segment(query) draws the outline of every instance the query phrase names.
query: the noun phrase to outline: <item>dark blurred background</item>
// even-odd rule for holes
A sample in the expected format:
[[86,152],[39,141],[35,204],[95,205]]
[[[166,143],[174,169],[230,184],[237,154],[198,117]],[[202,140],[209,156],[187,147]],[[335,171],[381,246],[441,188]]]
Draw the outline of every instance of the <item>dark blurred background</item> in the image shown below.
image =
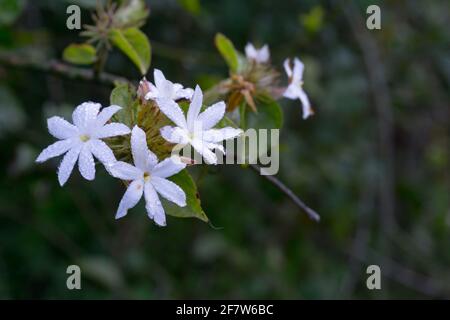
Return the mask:
[[[141,299],[180,298],[298,298],[302,299],[393,298],[450,298],[449,107],[450,58],[449,1],[314,1],[226,0],[218,1],[146,1],[152,12],[144,30],[153,45],[152,67],[163,69],[168,78],[191,87],[198,83],[204,88],[227,75],[227,69],[213,43],[215,32],[225,33],[241,51],[247,41],[270,45],[273,63],[280,67],[285,57],[299,56],[306,64],[305,85],[317,114],[306,121],[301,120],[299,101],[282,100],[286,121],[281,136],[281,163],[279,177],[323,217],[319,224],[312,222],[281,193],[263,178],[238,166],[223,166],[194,170],[204,209],[211,221],[210,225],[196,219],[168,218],[168,228],[158,228],[147,218],[142,204],[131,210],[126,218],[115,222],[114,214],[125,188],[97,165],[97,180],[87,183],[75,170],[66,186],[59,187],[55,172],[59,158],[40,166],[34,163],[37,154],[53,140],[46,130],[46,118],[55,114],[69,116],[76,105],[88,99],[108,104],[111,87],[68,79],[34,70],[0,65],[0,298],[136,298]],[[22,1],[0,0],[0,50],[22,54],[38,59],[61,58],[62,51],[70,42],[81,42],[78,32],[66,29],[66,7],[73,2],[82,6],[83,23],[90,23],[90,13],[96,1],[81,0],[55,1]],[[116,51],[109,60],[105,70],[137,81],[140,75],[128,59]],[[82,267],[82,290],[69,291],[66,287],[66,267],[76,263]],[[382,30],[371,30],[365,28],[366,9],[371,3],[381,6]],[[366,267],[372,264],[381,266],[382,289],[370,291],[366,286]],[[11,2],[18,3],[17,9],[11,9]]]

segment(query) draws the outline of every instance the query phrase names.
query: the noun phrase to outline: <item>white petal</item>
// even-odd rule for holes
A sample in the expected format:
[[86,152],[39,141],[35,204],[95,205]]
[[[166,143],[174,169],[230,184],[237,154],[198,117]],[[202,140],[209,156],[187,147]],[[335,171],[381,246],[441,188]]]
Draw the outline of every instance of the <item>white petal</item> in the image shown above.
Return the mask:
[[145,171],[154,166],[157,162],[157,158],[155,154],[149,150],[147,145],[146,134],[142,129],[137,126],[135,126],[132,131],[131,140],[131,146],[134,163],[136,167],[140,169]]
[[58,139],[67,139],[77,135],[78,131],[77,127],[60,117],[56,116],[55,116],[53,117],[52,117],[47,120],[47,124],[49,131],[51,135]]
[[186,167],[186,164],[183,163],[171,157],[165,159],[156,165],[151,172],[152,176],[156,176],[162,178],[164,178],[169,177],[178,173]]
[[292,77],[292,69],[290,63],[290,58],[289,60],[288,58],[284,60],[283,65],[286,73],[289,79],[290,78]]
[[212,151],[207,148],[207,143],[203,143],[202,141],[195,139],[191,141],[191,143],[192,147],[200,154],[202,155],[204,159],[207,164],[217,164],[217,157]]
[[94,159],[89,147],[91,145],[87,144],[84,144],[81,149],[78,160],[78,167],[81,174],[86,180],[94,180],[95,176],[95,166]]
[[130,133],[130,129],[125,125],[121,123],[109,123],[100,128],[95,134],[95,137],[99,139],[112,137],[122,135],[128,134]]
[[293,82],[299,83],[302,81],[304,68],[304,64],[297,58],[295,58],[294,61],[293,78]]
[[220,102],[214,104],[201,113],[198,117],[198,121],[202,122],[203,126],[203,130],[207,130],[210,129],[216,125],[223,117],[225,113],[226,104],[222,101],[221,100]]
[[63,186],[66,182],[70,176],[76,162],[78,158],[79,152],[80,154],[81,145],[78,145],[67,152],[67,153],[64,157],[58,169],[58,179],[61,186]]
[[186,196],[184,191],[176,184],[166,179],[157,177],[153,177],[150,181],[153,186],[159,194],[169,201],[174,203],[181,207],[186,206]]
[[244,132],[240,129],[236,129],[231,127],[224,127],[226,128],[216,129],[212,129],[208,130],[203,133],[203,140],[207,142],[210,142],[215,143],[230,139],[238,136]]
[[300,90],[299,94],[299,98],[302,103],[303,115],[303,119],[306,119],[313,114],[313,110],[312,109],[308,98],[306,94],[303,90]]
[[267,44],[266,44],[259,50],[258,55],[258,61],[261,63],[265,63],[269,61],[270,57],[270,53],[269,48]]
[[143,172],[139,169],[128,163],[120,161],[119,161],[110,167],[110,172],[113,177],[123,180],[129,181],[138,179],[142,177],[143,176]]
[[43,162],[51,158],[56,157],[64,153],[74,146],[74,143],[72,139],[67,139],[65,140],[57,141],[46,148],[40,153],[36,160],[36,162]]
[[156,99],[159,95],[159,91],[153,84],[149,82],[149,90],[147,94],[145,95],[145,99],[148,100],[152,100]]
[[167,141],[171,143],[180,144],[186,144],[188,141],[187,134],[186,136],[185,130],[178,127],[165,126],[160,129],[160,133],[163,138]]
[[247,43],[247,46],[246,44],[245,49],[246,57],[250,59],[255,59],[257,54],[256,51],[255,47],[251,43]]
[[112,116],[120,110],[123,109],[119,106],[115,105],[111,105],[111,106],[103,108],[97,117],[97,123],[99,126],[103,126]]
[[120,202],[115,218],[117,219],[121,218],[126,215],[128,210],[136,205],[142,196],[143,192],[144,186],[143,180],[139,179],[132,182],[128,187],[125,193]]
[[161,111],[171,120],[178,126],[182,128],[187,128],[186,120],[183,112],[177,103],[172,100],[168,99],[156,99],[157,103]]
[[104,142],[100,140],[96,139],[92,139],[89,141],[90,147],[90,149],[93,155],[106,167],[110,166],[116,162],[116,159],[112,151],[108,145]]
[[157,88],[160,89],[163,85],[166,80],[166,79],[163,74],[159,69],[154,69],[154,81]]
[[194,126],[194,122],[196,121],[201,109],[203,100],[203,94],[199,86],[197,85],[194,92],[192,100],[190,104],[189,109],[187,115],[187,124],[189,129],[191,130]]
[[166,218],[164,210],[154,187],[149,182],[145,184],[144,194],[146,203],[146,208],[149,218],[154,220],[157,225],[161,226],[166,226]]
[[102,106],[98,103],[88,102],[84,102],[75,109],[72,115],[73,121],[73,122],[78,128],[83,129],[87,128],[88,126],[96,120],[99,111],[101,107]]
[[190,100],[192,98],[194,91],[194,90],[190,88],[185,88],[187,89],[180,89],[176,90],[175,95],[175,100],[182,99],[186,99]]
[[284,93],[283,94],[284,97],[293,100],[299,98],[299,93],[301,90],[299,84],[295,83],[291,83],[286,89]]

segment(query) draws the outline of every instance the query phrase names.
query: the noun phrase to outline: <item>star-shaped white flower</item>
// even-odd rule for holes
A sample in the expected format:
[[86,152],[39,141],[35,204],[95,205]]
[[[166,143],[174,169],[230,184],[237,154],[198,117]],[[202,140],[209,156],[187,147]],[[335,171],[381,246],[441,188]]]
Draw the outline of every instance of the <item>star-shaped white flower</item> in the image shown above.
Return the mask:
[[165,99],[158,99],[157,103],[161,111],[171,120],[177,125],[177,127],[167,126],[160,129],[162,137],[168,141],[182,146],[190,144],[205,160],[209,164],[217,164],[217,157],[212,150],[218,149],[225,153],[223,146],[219,142],[236,137],[242,133],[242,130],[229,127],[218,129],[212,129],[224,116],[226,106],[223,101],[214,104],[201,113],[200,112],[202,106],[203,96],[200,86],[196,86],[194,94],[186,117],[178,104],[171,100]]
[[253,44],[249,43],[246,44],[245,50],[246,56],[249,60],[253,60],[258,63],[266,63],[268,62],[270,58],[270,54],[269,49],[267,44],[266,44],[262,47],[260,49],[256,49]]
[[158,163],[156,155],[148,149],[145,132],[137,126],[132,129],[131,140],[131,149],[134,162],[134,166],[125,162],[116,162],[110,169],[112,175],[117,178],[128,181],[131,181],[119,205],[116,215],[116,220],[126,215],[128,210],[136,205],[144,194],[148,216],[161,226],[166,226],[166,219],[164,210],[160,200],[158,194],[181,207],[186,206],[186,196],[183,190],[177,185],[166,178],[178,173],[187,166],[174,158],[168,158]]
[[72,114],[73,125],[60,117],[55,116],[48,119],[47,122],[50,134],[59,140],[46,148],[41,152],[36,160],[39,163],[66,153],[58,169],[58,179],[61,186],[65,184],[69,177],[77,160],[80,173],[86,180],[93,180],[95,177],[95,171],[94,156],[104,164],[107,170],[116,160],[112,151],[101,139],[130,133],[130,129],[122,123],[106,123],[121,107],[114,105],[104,108],[100,112],[101,104],[90,102],[85,102],[77,107]]
[[303,77],[304,65],[298,58],[294,58],[294,66],[292,70],[289,59],[284,60],[284,68],[286,73],[289,78],[289,85],[283,94],[283,96],[289,99],[295,100],[299,98],[302,104],[303,112],[303,120],[314,114],[309,101],[308,97],[303,89]]
[[159,98],[169,99],[175,101],[181,99],[191,99],[193,92],[193,90],[189,88],[183,88],[182,84],[173,83],[165,78],[162,72],[158,69],[154,69],[154,79],[155,85],[154,85],[148,81],[149,91],[146,93],[145,98],[147,100],[155,100]]

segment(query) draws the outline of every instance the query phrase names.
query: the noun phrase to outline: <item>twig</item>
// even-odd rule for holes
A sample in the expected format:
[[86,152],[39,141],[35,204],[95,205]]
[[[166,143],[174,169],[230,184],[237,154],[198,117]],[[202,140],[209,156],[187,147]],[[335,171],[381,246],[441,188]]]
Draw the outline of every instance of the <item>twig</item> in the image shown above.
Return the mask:
[[85,80],[87,81],[98,82],[99,84],[111,86],[116,82],[125,82],[129,83],[132,82],[123,77],[103,72],[96,77],[93,70],[70,66],[57,60],[41,61],[34,61],[28,58],[10,55],[11,54],[0,53],[0,64],[9,67],[21,68],[26,69],[43,72],[47,72],[75,80]]
[[[275,176],[269,175],[260,175],[264,177],[274,185],[287,196],[300,208],[309,216],[309,218],[317,222],[321,221],[320,220],[320,215],[312,209],[307,206],[296,194],[279,180]],[[254,163],[249,165],[256,173],[260,174],[260,167]]]

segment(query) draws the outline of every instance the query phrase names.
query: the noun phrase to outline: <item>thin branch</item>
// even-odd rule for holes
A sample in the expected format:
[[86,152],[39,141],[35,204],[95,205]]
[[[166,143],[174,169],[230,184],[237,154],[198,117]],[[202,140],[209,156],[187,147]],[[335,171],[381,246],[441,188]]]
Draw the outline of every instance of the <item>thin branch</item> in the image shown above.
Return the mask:
[[[315,211],[307,206],[295,193],[279,180],[275,176],[269,175],[260,175],[265,178],[269,181],[287,196],[300,208],[309,216],[309,218],[317,222],[321,221],[320,220],[320,215]],[[256,173],[260,174],[260,167],[254,163],[249,165]]]
[[0,53],[0,65],[8,67],[20,68],[59,75],[69,79],[96,82],[100,84],[109,86],[114,85],[115,82],[125,82],[130,83],[130,81],[123,77],[103,72],[96,77],[94,71],[87,69],[71,66],[56,60],[42,61],[34,61],[31,59],[10,54]]

